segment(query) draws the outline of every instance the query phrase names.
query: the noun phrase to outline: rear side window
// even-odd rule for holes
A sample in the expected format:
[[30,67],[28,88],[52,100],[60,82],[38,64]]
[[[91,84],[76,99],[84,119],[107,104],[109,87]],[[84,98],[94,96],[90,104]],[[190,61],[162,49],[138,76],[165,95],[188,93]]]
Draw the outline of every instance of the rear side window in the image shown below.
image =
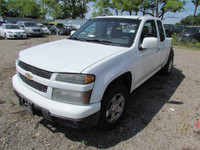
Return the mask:
[[165,40],[164,30],[162,25],[161,21],[158,20],[157,22],[160,36],[160,40],[161,42]]

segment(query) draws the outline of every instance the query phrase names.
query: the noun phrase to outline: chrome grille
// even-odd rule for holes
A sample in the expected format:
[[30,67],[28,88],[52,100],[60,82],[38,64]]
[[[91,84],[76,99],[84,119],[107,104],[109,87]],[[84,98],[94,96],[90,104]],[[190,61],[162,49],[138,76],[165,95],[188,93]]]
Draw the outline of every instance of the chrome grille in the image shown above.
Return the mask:
[[34,32],[40,32],[40,29],[33,29]]
[[33,88],[45,93],[47,92],[47,86],[44,85],[36,82],[32,80],[27,79],[26,77],[19,73],[19,76],[22,81]]
[[35,75],[48,79],[50,79],[52,74],[54,73],[48,71],[37,68],[27,64],[21,61],[19,61],[18,64],[21,68],[34,74]]

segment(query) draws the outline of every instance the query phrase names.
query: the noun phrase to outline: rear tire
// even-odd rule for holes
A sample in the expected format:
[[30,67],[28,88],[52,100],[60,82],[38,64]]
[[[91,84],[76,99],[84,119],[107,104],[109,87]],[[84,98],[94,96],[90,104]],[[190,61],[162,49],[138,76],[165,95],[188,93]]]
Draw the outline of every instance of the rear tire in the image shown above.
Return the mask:
[[174,52],[172,47],[171,50],[166,64],[161,70],[161,74],[166,76],[170,75],[171,71],[172,73],[173,68],[174,56]]
[[101,107],[99,120],[97,124],[97,128],[104,131],[107,130],[114,128],[121,120],[124,116],[126,108],[126,105],[129,95],[128,91],[126,87],[122,85],[115,85],[117,86],[113,86],[107,90],[103,97],[102,103]]

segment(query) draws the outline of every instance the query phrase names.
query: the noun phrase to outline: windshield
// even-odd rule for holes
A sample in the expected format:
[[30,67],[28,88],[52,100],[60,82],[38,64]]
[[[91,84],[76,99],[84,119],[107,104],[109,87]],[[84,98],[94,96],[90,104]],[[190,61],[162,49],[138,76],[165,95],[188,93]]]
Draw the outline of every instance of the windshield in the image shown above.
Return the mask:
[[69,38],[72,39],[90,42],[96,42],[104,44],[114,45],[117,46],[121,46],[130,47],[133,43],[135,37],[140,21],[141,20],[132,19],[128,19],[110,18],[97,18],[88,22],[84,25],[75,33]]
[[185,29],[184,32],[185,33],[199,33],[200,32],[200,28],[196,27],[189,27]]
[[32,27],[37,26],[36,23],[24,23],[26,27]]
[[5,25],[5,28],[8,29],[20,29],[18,25]]

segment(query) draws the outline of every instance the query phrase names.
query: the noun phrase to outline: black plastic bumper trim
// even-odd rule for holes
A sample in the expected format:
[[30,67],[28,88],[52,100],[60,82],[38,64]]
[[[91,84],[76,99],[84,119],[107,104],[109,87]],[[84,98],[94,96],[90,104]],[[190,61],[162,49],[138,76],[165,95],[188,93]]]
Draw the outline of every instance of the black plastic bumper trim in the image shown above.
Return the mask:
[[[100,112],[100,111],[97,112],[89,116],[84,118],[78,119],[69,118],[52,114],[47,110],[33,103],[32,104],[32,114],[35,115],[39,116],[43,116],[43,118],[53,123],[63,125],[69,127],[78,129],[82,129],[94,127],[97,123],[99,118]],[[21,96],[15,91],[16,94],[19,99],[23,96]],[[27,99],[24,97],[23,97],[23,98]]]

